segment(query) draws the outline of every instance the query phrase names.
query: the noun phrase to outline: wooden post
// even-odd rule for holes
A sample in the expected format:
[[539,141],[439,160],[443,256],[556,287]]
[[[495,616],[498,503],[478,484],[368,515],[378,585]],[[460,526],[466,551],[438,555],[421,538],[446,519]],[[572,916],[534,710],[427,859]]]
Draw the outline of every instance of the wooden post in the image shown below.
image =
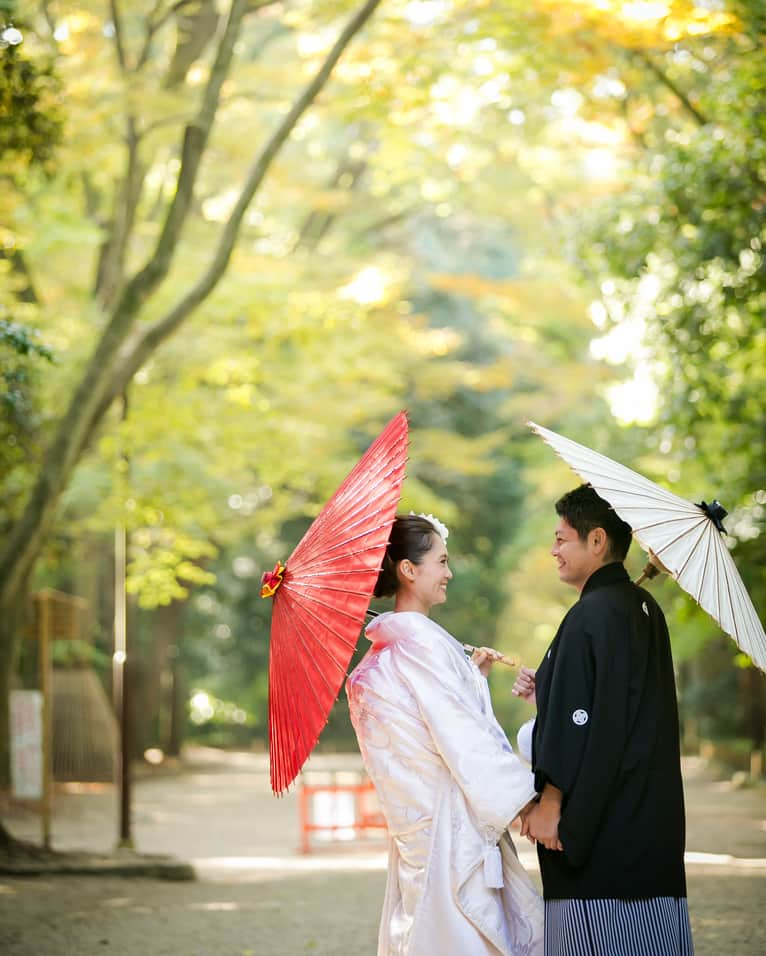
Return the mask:
[[48,594],[42,593],[39,598],[40,628],[39,632],[38,655],[39,678],[42,695],[42,795],[41,814],[43,845],[45,849],[51,849],[52,771],[52,726],[51,715],[52,707],[51,694],[52,690],[51,669],[51,607]]
[[32,595],[35,607],[35,623],[29,633],[37,642],[39,690],[42,696],[41,718],[42,728],[42,773],[40,806],[43,846],[49,850],[51,846],[51,827],[54,783],[53,778],[53,689],[52,640],[74,640],[81,634],[83,617],[87,604],[82,598],[47,588]]
[[126,567],[126,529],[121,526],[115,529],[114,582],[114,642],[113,665],[113,700],[115,713],[120,726],[120,756],[117,773],[120,796],[120,819],[118,847],[132,847],[130,787],[130,707],[127,660],[127,607],[125,581]]

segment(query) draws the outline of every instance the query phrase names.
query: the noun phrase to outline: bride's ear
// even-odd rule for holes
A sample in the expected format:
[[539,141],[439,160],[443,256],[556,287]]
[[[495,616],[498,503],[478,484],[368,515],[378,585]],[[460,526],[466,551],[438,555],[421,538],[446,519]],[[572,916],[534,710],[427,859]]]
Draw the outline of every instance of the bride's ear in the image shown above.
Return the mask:
[[405,559],[399,563],[399,569],[402,576],[408,581],[414,581],[414,572],[412,564],[409,560]]

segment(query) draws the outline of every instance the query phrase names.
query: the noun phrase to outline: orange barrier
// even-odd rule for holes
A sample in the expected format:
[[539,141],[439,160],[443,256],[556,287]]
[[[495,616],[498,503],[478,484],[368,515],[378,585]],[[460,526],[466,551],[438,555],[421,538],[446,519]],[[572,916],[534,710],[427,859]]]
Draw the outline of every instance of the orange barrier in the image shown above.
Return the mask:
[[378,804],[376,792],[369,778],[347,772],[329,772],[311,778],[306,775],[301,776],[299,790],[299,806],[301,833],[301,852],[308,855],[313,849],[313,838],[324,843],[350,842],[369,837],[371,833],[378,836],[385,834],[387,826]]

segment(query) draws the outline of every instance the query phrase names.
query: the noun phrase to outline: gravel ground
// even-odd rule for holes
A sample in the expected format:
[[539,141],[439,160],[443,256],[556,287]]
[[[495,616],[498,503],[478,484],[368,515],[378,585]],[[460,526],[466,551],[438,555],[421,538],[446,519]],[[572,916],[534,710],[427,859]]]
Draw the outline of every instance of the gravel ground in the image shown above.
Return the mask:
[[[297,806],[294,795],[278,801],[270,796],[262,759],[247,755],[216,756],[200,753],[182,772],[141,779],[135,787],[136,834],[142,851],[172,853],[195,860],[201,879],[185,883],[118,877],[0,877],[0,952],[5,956],[224,956],[344,956],[357,953],[373,956],[385,878],[383,853],[375,847],[363,852],[323,850],[304,858],[298,852]],[[763,956],[766,949],[766,793],[763,787],[738,789],[715,779],[699,763],[687,762],[685,769],[688,812],[688,856],[689,898],[697,956]],[[114,797],[112,793],[59,794],[53,835],[58,849],[109,843]],[[6,808],[2,819],[17,836],[33,836],[35,818]],[[522,858],[536,879],[534,855],[523,845]]]

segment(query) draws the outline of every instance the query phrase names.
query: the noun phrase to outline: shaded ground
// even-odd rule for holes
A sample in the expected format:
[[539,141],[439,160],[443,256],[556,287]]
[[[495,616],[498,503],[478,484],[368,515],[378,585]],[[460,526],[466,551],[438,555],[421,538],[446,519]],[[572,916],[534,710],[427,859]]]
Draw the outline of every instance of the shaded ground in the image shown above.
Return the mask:
[[[251,755],[225,755],[196,751],[184,771],[141,779],[135,786],[135,834],[139,850],[172,854],[194,860],[201,878],[191,883],[109,877],[0,877],[0,952],[9,956],[87,956],[110,953],[120,956],[275,956],[373,954],[384,883],[385,857],[378,846],[359,851],[327,849],[303,858],[297,851],[299,839],[296,795],[277,800],[270,796],[265,759]],[[700,764],[686,763],[689,897],[697,956],[761,956],[766,950],[766,792],[763,788],[738,790],[713,779]],[[110,790],[58,795],[53,838],[58,849],[77,846],[95,850],[110,850],[116,825],[116,797]],[[2,818],[16,835],[36,836],[35,817],[7,809]],[[523,843],[522,858],[536,876],[534,856]],[[354,758],[333,758],[332,763],[355,764]]]

